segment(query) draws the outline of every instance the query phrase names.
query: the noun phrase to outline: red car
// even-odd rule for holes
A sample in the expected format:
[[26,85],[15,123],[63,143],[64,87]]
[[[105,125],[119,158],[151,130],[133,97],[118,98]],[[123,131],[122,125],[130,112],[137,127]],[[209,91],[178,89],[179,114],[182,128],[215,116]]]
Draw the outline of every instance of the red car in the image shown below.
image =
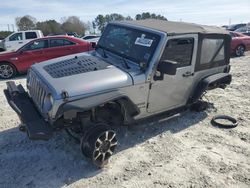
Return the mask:
[[231,38],[232,36],[231,47],[231,53],[237,56],[241,56],[245,53],[243,52],[250,50],[250,36],[247,36],[243,34],[235,32],[230,32]]
[[0,54],[0,78],[6,79],[13,77],[18,73],[28,72],[27,71],[32,64],[55,58],[72,54],[77,53],[93,50],[92,44],[81,39],[76,38],[67,36],[52,36],[50,37],[46,37],[33,40],[28,43],[17,50],[13,52],[5,52]]

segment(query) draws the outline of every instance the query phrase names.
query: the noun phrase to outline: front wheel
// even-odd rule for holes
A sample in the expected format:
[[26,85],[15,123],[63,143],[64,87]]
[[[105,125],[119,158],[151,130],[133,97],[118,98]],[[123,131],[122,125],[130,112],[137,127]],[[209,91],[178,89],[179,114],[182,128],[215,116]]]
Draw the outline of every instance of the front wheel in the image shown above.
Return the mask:
[[8,79],[11,78],[15,76],[17,72],[15,67],[9,63],[0,63],[0,78],[4,79]]
[[112,155],[114,152],[117,145],[117,140],[115,131],[110,128],[107,124],[101,123],[97,123],[99,124],[94,125],[88,129],[86,131],[81,140],[81,145],[80,145],[82,153],[86,156],[90,158],[95,165],[99,167],[102,167],[107,164],[109,159]]
[[235,51],[235,55],[238,57],[243,56],[245,51],[245,49],[243,45],[240,45],[236,47]]

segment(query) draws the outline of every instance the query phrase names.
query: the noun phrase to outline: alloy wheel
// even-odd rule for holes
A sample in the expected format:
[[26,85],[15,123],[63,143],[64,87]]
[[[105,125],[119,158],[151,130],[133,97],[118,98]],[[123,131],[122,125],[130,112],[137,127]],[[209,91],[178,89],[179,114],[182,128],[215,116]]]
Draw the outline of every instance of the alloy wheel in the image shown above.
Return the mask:
[[14,72],[14,70],[12,66],[8,64],[4,64],[0,65],[0,77],[5,79],[10,78],[13,76]]
[[108,159],[109,159],[114,152],[115,149],[117,145],[116,133],[114,131],[111,130],[107,131],[106,131],[99,135],[95,143],[95,148],[93,152],[93,157],[92,159],[94,163],[98,166],[102,166],[106,164]]
[[245,51],[244,46],[240,45],[236,48],[235,54],[236,52],[236,56],[242,56],[244,53],[244,49]]

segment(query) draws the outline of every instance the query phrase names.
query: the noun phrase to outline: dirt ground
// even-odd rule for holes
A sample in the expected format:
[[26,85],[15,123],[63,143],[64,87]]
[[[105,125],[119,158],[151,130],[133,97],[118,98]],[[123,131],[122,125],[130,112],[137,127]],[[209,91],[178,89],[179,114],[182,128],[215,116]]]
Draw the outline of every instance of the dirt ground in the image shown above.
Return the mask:
[[[63,132],[59,133],[49,141],[30,141],[25,134],[18,131],[19,120],[17,116],[7,103],[2,91],[5,87],[5,81],[0,81],[0,188],[11,187],[39,187],[43,188],[48,187],[95,187],[110,187],[150,187],[216,187],[220,188],[227,187],[250,187],[250,72],[250,52],[243,57],[231,59],[233,80],[231,85],[224,90],[217,89],[207,93],[206,98],[212,103],[209,109],[201,113],[187,111],[182,115],[169,120],[163,118],[157,119],[131,127],[122,129],[120,134],[124,134],[119,140],[119,145],[117,153],[112,157],[108,166],[101,170],[94,167],[89,160],[82,156],[77,144]],[[223,129],[210,125],[211,118],[218,114],[230,115],[238,119],[239,125],[232,129]],[[25,76],[17,77],[16,82],[25,83]]]

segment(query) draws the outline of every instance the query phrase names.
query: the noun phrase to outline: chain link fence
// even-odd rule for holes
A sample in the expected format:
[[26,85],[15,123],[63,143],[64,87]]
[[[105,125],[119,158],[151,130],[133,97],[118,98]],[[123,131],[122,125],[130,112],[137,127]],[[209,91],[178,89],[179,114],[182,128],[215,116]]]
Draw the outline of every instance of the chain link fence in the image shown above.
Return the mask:
[[16,26],[13,24],[0,24],[0,31],[8,31],[12,32],[16,31]]

